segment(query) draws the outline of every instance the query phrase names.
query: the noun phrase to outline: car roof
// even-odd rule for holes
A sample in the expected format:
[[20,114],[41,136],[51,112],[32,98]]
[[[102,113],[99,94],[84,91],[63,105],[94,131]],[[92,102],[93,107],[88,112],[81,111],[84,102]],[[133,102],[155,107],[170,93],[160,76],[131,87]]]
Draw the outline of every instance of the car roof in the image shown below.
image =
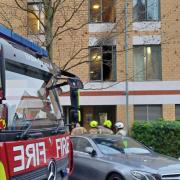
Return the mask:
[[86,137],[91,139],[98,138],[107,138],[116,139],[120,139],[122,138],[125,139],[123,138],[128,139],[128,137],[119,135],[117,135],[113,134],[115,135],[110,134],[112,135],[108,134],[85,134],[81,135],[75,135],[70,137]]

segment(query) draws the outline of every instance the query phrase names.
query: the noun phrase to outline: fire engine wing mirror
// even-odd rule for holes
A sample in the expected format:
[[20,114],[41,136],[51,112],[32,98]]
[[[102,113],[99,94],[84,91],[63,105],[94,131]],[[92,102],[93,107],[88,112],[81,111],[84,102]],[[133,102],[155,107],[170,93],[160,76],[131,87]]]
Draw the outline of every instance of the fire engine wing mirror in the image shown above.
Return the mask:
[[62,83],[50,86],[48,89],[48,90],[57,89],[61,89],[62,86],[68,85],[68,83],[66,82],[64,82]]
[[3,104],[0,104],[0,130],[5,129],[7,126],[7,121],[8,113],[8,109],[7,105]]
[[70,87],[70,88],[75,89],[83,89],[84,86],[83,85],[82,81],[78,78],[68,78],[67,80]]
[[63,82],[59,84],[53,85],[47,89],[49,90],[53,90],[51,89],[59,88],[63,86],[68,85],[70,86],[70,89],[83,89],[84,86],[83,85],[82,81],[80,79],[76,78],[67,78],[67,82]]
[[55,89],[56,89],[58,94],[61,95],[62,93],[63,92],[60,84],[59,84],[52,86],[46,89],[47,93],[46,92],[47,96],[49,95],[49,91]]
[[78,89],[74,88],[70,88],[70,96],[71,104],[70,117],[70,121],[74,123],[80,122],[81,120],[80,105],[79,99],[80,97],[80,93]]
[[81,110],[77,109],[74,108],[70,110],[70,119],[71,123],[75,123],[75,124],[81,121],[81,116],[80,111]]

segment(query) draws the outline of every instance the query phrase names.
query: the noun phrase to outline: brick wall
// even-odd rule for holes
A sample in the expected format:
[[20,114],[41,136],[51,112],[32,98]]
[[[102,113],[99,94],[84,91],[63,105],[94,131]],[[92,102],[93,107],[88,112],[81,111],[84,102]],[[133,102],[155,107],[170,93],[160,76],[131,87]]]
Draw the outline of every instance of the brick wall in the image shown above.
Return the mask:
[[[154,35],[161,35],[162,60],[162,76],[163,80],[180,80],[180,75],[179,71],[180,67],[180,20],[179,16],[180,12],[180,0],[161,0],[161,27],[159,30],[149,31],[132,31],[132,5],[131,0],[129,0],[128,12],[129,20],[128,18],[129,30],[128,34],[129,54],[128,53],[129,61],[129,68],[128,72],[130,81],[133,81],[133,46],[132,42],[133,36]],[[106,36],[106,33],[88,33],[88,1],[85,1],[81,9],[77,12],[73,18],[62,30],[73,27],[77,28],[84,24],[83,27],[76,31],[67,31],[66,33],[62,33],[54,42],[54,54],[53,61],[58,65],[62,67],[70,60],[66,67],[67,69],[71,67],[70,71],[80,76],[83,81],[89,81],[88,45],[89,37],[95,37]],[[8,27],[10,27],[8,23],[12,24],[14,31],[26,36],[27,34],[27,13],[22,11],[18,9],[13,0],[1,0],[0,7],[4,8],[4,18],[1,14],[0,19],[0,23],[4,24]],[[123,14],[124,2],[122,1],[116,1],[117,3],[116,7],[117,7],[116,11],[117,21],[116,32],[111,34],[117,39],[117,80],[121,81],[125,80],[125,63],[124,40],[124,12]],[[57,26],[63,23],[63,15],[69,15],[73,12],[69,7],[73,7],[74,5],[72,0],[68,0],[66,6],[67,9],[63,12],[60,8],[55,17],[54,30],[56,30]],[[163,117],[166,119],[175,119],[175,109],[174,105],[170,104],[171,105],[163,105]],[[117,106],[117,120],[125,120],[125,106]],[[130,121],[132,124],[133,118],[133,106],[130,106],[129,110],[130,112]],[[82,63],[82,64],[71,69],[77,62]],[[80,3],[80,0],[77,0],[76,3]],[[74,59],[74,54],[77,54]],[[88,61],[85,63],[81,62]]]
[[175,120],[175,105],[173,104],[164,104],[163,107],[163,118],[166,120]]
[[[129,23],[129,56],[129,74],[130,80],[133,79],[133,70],[132,37],[139,35],[161,35],[162,43],[162,72],[163,80],[180,80],[180,75],[179,71],[180,67],[180,54],[179,56],[180,48],[179,44],[180,42],[180,33],[179,35],[180,23],[179,15],[180,13],[180,0],[162,0],[161,3],[161,29],[157,31],[132,31],[132,1],[129,1],[128,12],[129,20],[128,25]],[[88,61],[88,39],[93,35],[88,32],[88,24],[83,26],[83,27],[76,31],[69,31],[60,35],[54,42],[54,56],[53,60],[59,65],[63,67],[69,59],[70,60],[78,51],[82,52],[77,55],[75,60],[73,60],[68,64],[67,68],[69,68],[77,63],[77,61]],[[26,36],[27,34],[27,13],[20,10],[17,7],[14,0],[2,0],[0,4],[4,11],[4,16],[0,15],[0,22],[10,28],[10,23],[15,31]],[[117,80],[125,80],[125,72],[124,49],[124,16],[123,12],[124,4],[122,1],[117,1],[117,7],[116,11],[117,19],[117,29],[115,37],[117,38]],[[88,1],[85,1],[82,7],[74,17],[68,24],[65,28],[74,27],[78,27],[83,24],[88,22]],[[84,81],[87,81],[89,78],[89,67],[88,63],[84,63],[79,66],[70,70],[81,76]],[[63,17],[60,9],[55,16],[54,31],[57,26],[63,23]],[[74,6],[74,5],[72,0],[67,1],[67,7]],[[72,12],[69,7],[65,14],[69,16]],[[92,36],[97,36],[100,34],[97,33]],[[75,2],[77,3],[81,1],[79,0]]]
[[[117,121],[123,122],[125,126],[127,125],[126,118],[126,105],[118,105],[117,108]],[[129,122],[129,127],[132,127],[134,120],[134,118],[133,105],[129,105],[128,108],[128,112],[129,120],[128,118]]]
[[13,0],[1,0],[0,5],[0,24],[2,24],[9,28],[14,30],[16,32],[23,35],[23,36],[27,36],[27,13],[19,9],[15,3],[15,1]]
[[180,1],[178,0],[172,0],[174,1],[167,0],[163,0],[161,5],[161,22],[162,26],[161,30],[162,44],[162,49],[163,67],[162,65],[163,73],[163,79],[166,80],[178,80],[180,79],[180,75],[179,71],[180,67],[180,54],[179,56],[180,49],[180,45],[179,47],[180,41],[180,16],[179,18],[180,10]]

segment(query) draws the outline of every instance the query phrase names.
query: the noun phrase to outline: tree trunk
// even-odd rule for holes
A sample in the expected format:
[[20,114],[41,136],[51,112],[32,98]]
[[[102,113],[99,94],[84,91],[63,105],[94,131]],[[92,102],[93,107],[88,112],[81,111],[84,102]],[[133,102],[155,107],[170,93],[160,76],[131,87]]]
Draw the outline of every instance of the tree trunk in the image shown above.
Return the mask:
[[45,35],[45,45],[47,49],[48,53],[49,60],[52,61],[53,57],[53,22],[54,14],[52,6],[52,1],[50,0],[44,0],[44,6],[45,16],[44,23],[45,31],[44,29]]

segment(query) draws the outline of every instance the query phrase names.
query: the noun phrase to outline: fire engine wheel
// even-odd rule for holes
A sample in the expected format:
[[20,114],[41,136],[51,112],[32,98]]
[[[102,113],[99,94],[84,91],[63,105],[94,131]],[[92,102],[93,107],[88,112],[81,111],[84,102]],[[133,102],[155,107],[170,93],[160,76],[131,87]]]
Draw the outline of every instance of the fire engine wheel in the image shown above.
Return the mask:
[[109,180],[124,180],[124,178],[121,178],[123,177],[119,174],[117,173],[113,173],[106,179]]

